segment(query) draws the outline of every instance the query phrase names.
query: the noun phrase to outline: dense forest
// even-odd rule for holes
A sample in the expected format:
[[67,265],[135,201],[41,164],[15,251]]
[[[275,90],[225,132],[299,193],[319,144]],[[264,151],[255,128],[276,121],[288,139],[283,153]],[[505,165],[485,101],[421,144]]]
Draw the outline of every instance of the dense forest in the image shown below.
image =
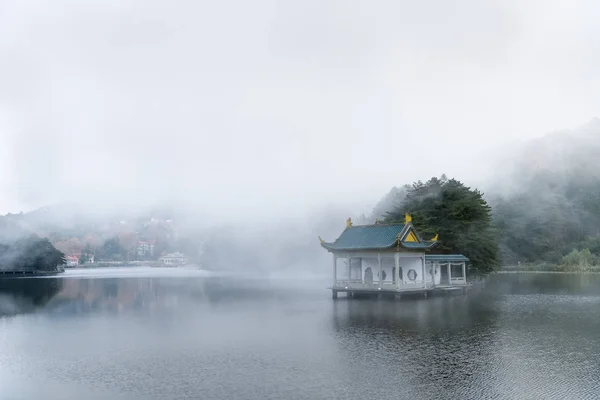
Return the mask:
[[482,272],[488,272],[495,269],[499,264],[497,233],[492,223],[491,207],[487,203],[480,192],[467,187],[459,181],[442,176],[441,178],[432,178],[425,183],[418,182],[401,194],[403,198],[386,216],[386,221],[394,222],[403,220],[405,213],[411,214],[417,231],[426,237],[433,237],[439,234],[439,243],[431,252],[438,253],[461,253],[467,256],[476,270]]

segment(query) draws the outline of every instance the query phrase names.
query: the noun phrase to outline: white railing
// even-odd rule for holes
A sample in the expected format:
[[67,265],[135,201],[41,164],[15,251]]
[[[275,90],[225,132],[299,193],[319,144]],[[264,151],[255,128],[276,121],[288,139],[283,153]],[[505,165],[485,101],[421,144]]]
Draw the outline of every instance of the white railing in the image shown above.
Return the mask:
[[[372,290],[391,290],[400,290],[398,291],[407,290],[430,289],[436,287],[435,282],[419,280],[396,283],[392,281],[383,281],[381,284],[376,280],[369,282],[354,279],[350,280],[346,279],[338,280],[333,286],[340,289]],[[452,278],[451,283],[457,284],[464,283],[464,278]]]
[[371,290],[378,290],[380,287],[384,290],[395,290],[398,288],[397,284],[392,281],[385,281],[381,282],[381,287],[379,281],[368,282],[360,280],[349,280],[337,280],[334,286],[340,288]]

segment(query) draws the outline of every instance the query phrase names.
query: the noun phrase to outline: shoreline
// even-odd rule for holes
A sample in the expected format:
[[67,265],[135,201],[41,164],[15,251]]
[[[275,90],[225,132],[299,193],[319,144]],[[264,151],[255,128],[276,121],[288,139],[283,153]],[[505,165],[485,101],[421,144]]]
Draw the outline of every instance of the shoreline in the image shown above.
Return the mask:
[[64,273],[66,271],[65,270],[49,271],[41,271],[37,270],[29,271],[0,271],[0,279],[5,279],[25,277],[35,277],[52,276],[56,276]]
[[576,274],[580,275],[587,274],[600,274],[600,271],[553,271],[531,270],[501,270],[493,272],[496,274]]

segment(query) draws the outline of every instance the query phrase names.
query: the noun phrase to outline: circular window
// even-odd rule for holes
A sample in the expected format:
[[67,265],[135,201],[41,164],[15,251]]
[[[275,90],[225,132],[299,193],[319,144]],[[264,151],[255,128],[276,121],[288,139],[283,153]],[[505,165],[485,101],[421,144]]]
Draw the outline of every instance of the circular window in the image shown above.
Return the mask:
[[415,270],[413,269],[412,269],[408,271],[407,275],[408,279],[412,281],[416,280],[417,274]]

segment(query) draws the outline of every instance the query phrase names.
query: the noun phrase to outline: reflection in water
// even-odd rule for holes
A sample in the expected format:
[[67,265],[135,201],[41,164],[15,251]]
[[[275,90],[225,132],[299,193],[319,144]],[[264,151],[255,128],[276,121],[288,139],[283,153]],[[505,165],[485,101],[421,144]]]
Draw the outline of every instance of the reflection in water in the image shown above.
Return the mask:
[[600,275],[495,275],[467,295],[397,301],[331,299],[321,283],[198,277],[123,277],[51,279],[25,279],[2,294],[32,305],[20,312],[37,311],[36,318],[21,316],[0,319],[0,386],[7,385],[16,394],[27,380],[2,381],[3,376],[38,376],[64,392],[56,398],[71,398],[71,385],[103,391],[133,399],[197,398],[294,399],[342,398],[347,399],[578,399],[597,398],[600,343],[596,335],[600,328]]
[[461,296],[462,297],[435,298],[425,301],[408,301],[399,303],[392,301],[351,301],[335,303],[333,310],[333,327],[340,339],[337,343],[341,357],[341,364],[347,373],[362,383],[362,387],[353,387],[365,396],[375,392],[384,397],[389,396],[389,386],[401,389],[402,398],[419,399],[444,398],[444,393],[458,399],[472,396],[484,387],[488,387],[490,375],[489,360],[492,350],[497,314],[494,310]]
[[598,283],[600,275],[594,274],[563,274],[518,273],[514,274],[503,274],[491,276],[487,283],[487,287],[491,289],[496,293],[514,294],[518,295],[533,294],[574,295],[598,295]]
[[59,279],[9,278],[0,279],[0,316],[9,315],[13,315],[31,312],[46,305],[49,301],[61,291],[63,281]]
[[121,312],[145,310],[149,311],[158,310],[175,309],[183,303],[206,302],[213,304],[233,302],[242,300],[259,301],[264,299],[289,297],[290,293],[285,287],[278,290],[265,281],[253,279],[241,279],[216,277],[186,278],[173,277],[169,278],[134,278],[130,277],[120,278],[80,278],[74,279],[50,278],[20,278],[0,280],[0,315],[9,315],[33,312],[43,307],[47,313],[83,314],[94,311],[111,312]]

